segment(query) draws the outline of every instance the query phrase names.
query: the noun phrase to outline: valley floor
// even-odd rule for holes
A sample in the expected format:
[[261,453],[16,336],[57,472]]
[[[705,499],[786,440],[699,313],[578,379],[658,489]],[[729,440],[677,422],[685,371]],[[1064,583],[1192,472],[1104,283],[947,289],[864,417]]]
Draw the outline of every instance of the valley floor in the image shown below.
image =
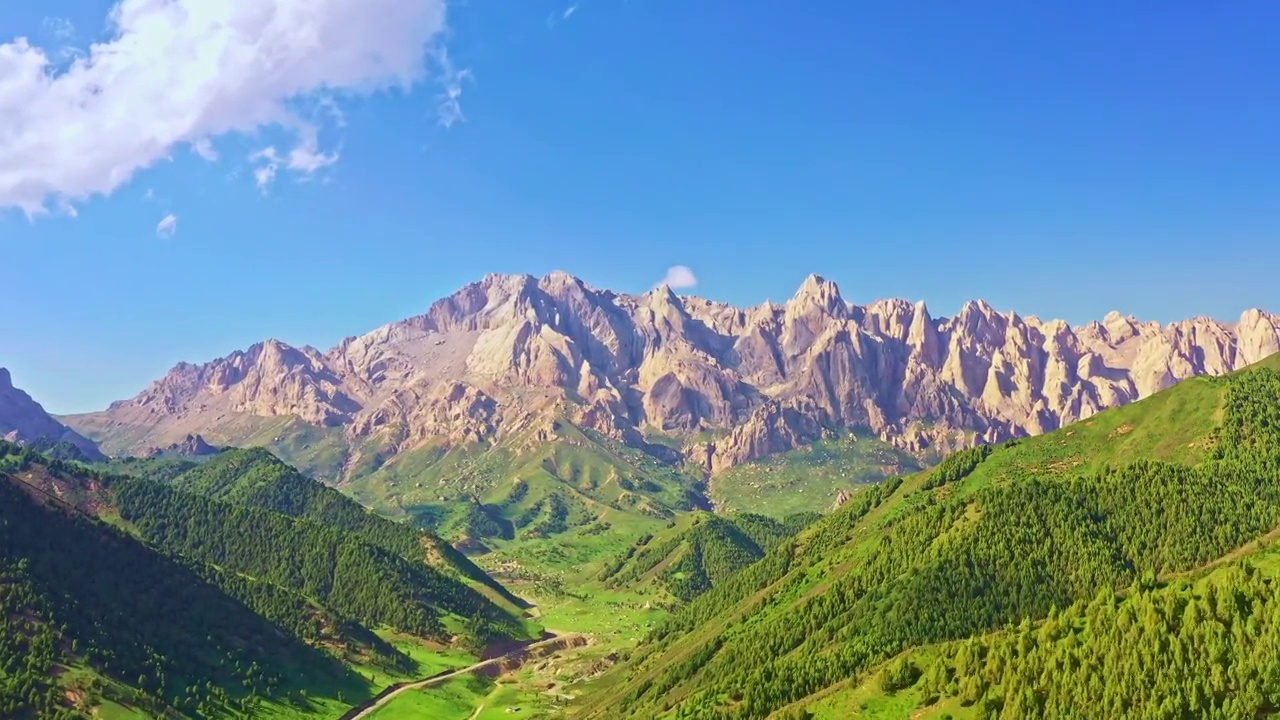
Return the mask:
[[568,702],[582,692],[580,684],[596,677],[613,665],[619,654],[638,643],[657,622],[667,615],[668,600],[655,589],[608,589],[597,579],[600,569],[639,534],[628,527],[622,534],[584,537],[570,535],[562,538],[515,543],[473,559],[514,593],[536,604],[529,611],[531,621],[541,624],[553,636],[494,659],[479,662],[407,684],[375,702],[366,703],[344,716],[342,720],[468,720],[526,719],[560,717]]

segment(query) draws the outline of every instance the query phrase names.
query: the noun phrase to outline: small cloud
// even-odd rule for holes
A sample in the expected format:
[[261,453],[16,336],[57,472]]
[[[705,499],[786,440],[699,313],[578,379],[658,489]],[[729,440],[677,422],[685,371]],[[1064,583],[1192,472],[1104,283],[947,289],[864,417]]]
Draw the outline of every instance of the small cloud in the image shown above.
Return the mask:
[[75,39],[76,35],[76,31],[72,22],[68,19],[55,17],[45,17],[42,23],[44,28],[50,35],[55,40],[62,42],[69,42]]
[[211,141],[207,138],[201,138],[194,142],[191,146],[194,153],[206,161],[213,162],[218,159],[218,154]]
[[265,194],[273,183],[279,167],[281,159],[278,153],[274,147],[267,147],[250,155],[250,161],[261,164],[254,168],[253,173],[258,189]]
[[665,285],[673,289],[686,289],[695,287],[698,282],[695,274],[689,266],[677,265],[669,268],[666,273],[665,277],[657,284],[657,288]]
[[297,171],[305,175],[310,175],[321,169],[332,165],[338,161],[339,156],[336,151],[328,153],[322,152],[312,143],[305,143],[299,145],[290,151],[286,165],[289,169]]
[[172,238],[176,234],[178,225],[178,219],[175,214],[170,213],[163,218],[156,226],[156,233],[157,237],[164,239]]
[[280,169],[284,168],[309,178],[321,170],[335,164],[339,158],[338,151],[324,152],[319,149],[315,130],[304,128],[301,132],[301,141],[284,156],[272,145],[252,153],[249,157],[249,162],[256,165],[253,171],[256,185],[263,194],[267,192],[277,176]]
[[548,18],[548,27],[553,28],[569,20],[578,10],[580,4],[576,3],[563,10],[559,15],[554,15]]
[[475,79],[469,69],[455,69],[445,49],[443,49],[436,54],[436,59],[441,69],[440,83],[442,90],[436,97],[438,121],[439,125],[447,129],[451,128],[456,123],[466,121],[460,103],[464,82]]
[[316,105],[317,113],[322,114],[328,117],[333,121],[334,125],[340,128],[346,126],[347,122],[345,114],[334,98],[328,95],[321,95],[316,98]]
[[148,188],[143,195],[143,200],[148,202],[155,201],[155,194],[154,189]]

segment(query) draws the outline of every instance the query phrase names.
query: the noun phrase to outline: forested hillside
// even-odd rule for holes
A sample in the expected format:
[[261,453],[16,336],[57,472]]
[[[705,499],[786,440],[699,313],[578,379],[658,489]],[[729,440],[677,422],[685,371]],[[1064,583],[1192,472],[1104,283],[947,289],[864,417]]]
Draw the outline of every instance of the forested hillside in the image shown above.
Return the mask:
[[498,625],[498,634],[519,635],[522,629],[506,613],[456,578],[420,562],[416,563],[363,541],[358,535],[328,526],[260,509],[221,502],[146,481],[122,483],[114,495],[121,518],[137,528],[141,536],[161,549],[292,589],[371,627],[384,625],[422,637],[444,640],[449,637],[442,618],[447,613],[463,618],[480,617]]
[[643,536],[621,556],[606,566],[599,576],[610,589],[656,582],[677,601],[688,602],[764,556],[766,552],[820,516],[808,513],[793,515],[781,521],[750,513],[733,516],[719,516],[704,512],[695,518],[692,526],[664,537]]
[[[1218,379],[1193,379],[1134,405],[1108,412],[1052,434],[958,455],[931,471],[903,481],[892,480],[863,495],[703,595],[654,631],[628,662],[610,672],[579,710],[587,717],[765,718],[775,711],[802,714],[807,697],[868,673],[903,650],[1049,617],[1054,611],[1092,598],[1209,564],[1280,525],[1280,362],[1274,359],[1248,371]],[[1190,696],[1191,707],[1225,712],[1223,696]],[[1117,700],[1146,711],[1152,698],[1137,687]],[[1253,709],[1276,708],[1263,684]],[[1242,652],[1251,645],[1244,636],[1222,642]],[[1177,591],[1167,590],[1150,601],[1173,602]],[[1263,599],[1270,591],[1241,590]],[[1242,608],[1242,629],[1253,611]],[[1222,665],[1216,672],[1249,671]],[[1126,645],[1120,652],[1139,653],[1138,646]]]
[[427,562],[437,569],[457,574],[481,586],[496,598],[513,607],[528,606],[433,532],[386,519],[368,510],[340,492],[306,476],[262,448],[240,450],[228,450],[173,477],[171,483],[174,488],[246,507],[270,510],[342,530],[370,544],[396,554],[413,563]]
[[111,527],[87,517],[7,475],[0,479],[0,600],[7,625],[0,639],[0,714],[6,718],[82,717],[72,704],[73,697],[82,708],[104,694],[159,717],[175,712],[190,718],[248,714],[259,700],[267,698],[298,700],[297,691],[310,685],[346,684],[355,678],[339,660],[305,644],[254,612],[206,578],[206,569],[164,556]]
[[[12,704],[14,713],[86,712],[108,701],[156,716],[172,712],[182,717],[254,716],[255,702],[294,708],[299,717],[329,713],[327,702],[354,702],[377,690],[353,665],[390,677],[413,675],[420,663],[376,633],[385,630],[440,647],[453,644],[478,652],[492,642],[528,639],[531,632],[506,604],[498,605],[476,588],[498,595],[464,574],[437,551],[438,539],[407,526],[375,517],[337,493],[293,472],[272,477],[255,471],[276,460],[249,452],[250,465],[145,464],[160,481],[121,475],[47,457],[16,445],[0,442],[5,537],[0,546],[12,635],[2,659],[14,681],[0,693],[0,703]],[[215,478],[246,491],[221,492]],[[297,515],[271,510],[272,498]],[[183,472],[201,473],[181,482]]]

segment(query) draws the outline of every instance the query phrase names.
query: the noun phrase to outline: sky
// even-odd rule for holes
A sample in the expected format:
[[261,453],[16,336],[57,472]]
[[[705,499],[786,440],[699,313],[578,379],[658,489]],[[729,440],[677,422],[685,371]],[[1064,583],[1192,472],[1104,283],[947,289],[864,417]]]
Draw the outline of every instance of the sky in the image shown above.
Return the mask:
[[1251,306],[1280,311],[1280,45],[1272,42],[1280,7],[1267,2],[1050,2],[930,3],[745,0],[44,0],[0,3],[0,248],[9,269],[0,288],[0,362],[51,412],[84,412],[133,395],[180,360],[203,362],[269,337],[321,347],[425,310],[432,301],[490,273],[569,271],[598,287],[642,293],[667,277],[680,291],[742,305],[787,299],[812,271],[834,280],[853,303],[893,296],[926,301],[934,314],[952,314],[965,300],[982,297],[1001,309],[1083,323],[1114,310],[1164,322],[1200,314],[1230,320]]

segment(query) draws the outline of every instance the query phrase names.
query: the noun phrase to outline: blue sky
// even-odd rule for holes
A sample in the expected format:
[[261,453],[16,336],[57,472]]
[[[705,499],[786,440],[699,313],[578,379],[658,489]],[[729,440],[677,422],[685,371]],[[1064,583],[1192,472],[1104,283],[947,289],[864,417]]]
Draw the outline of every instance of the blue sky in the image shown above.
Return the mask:
[[[622,291],[647,291],[672,264],[692,267],[699,284],[688,291],[741,305],[788,297],[810,271],[838,281],[847,299],[924,298],[935,313],[951,313],[966,299],[983,297],[999,308],[1084,323],[1113,309],[1163,321],[1199,314],[1231,319],[1254,305],[1280,312],[1280,170],[1280,48],[1271,39],[1280,11],[1269,3],[892,3],[630,0],[449,2],[414,0],[272,0],[267,5],[329,15],[315,21],[328,53],[278,37],[285,60],[266,69],[260,58],[225,55],[240,66],[194,80],[205,58],[157,73],[183,45],[138,52],[128,73],[105,74],[81,110],[71,111],[47,73],[0,89],[0,238],[10,272],[0,288],[2,356],[18,383],[55,412],[85,411],[133,394],[180,360],[205,361],[269,336],[320,347],[426,309],[431,301],[488,272],[571,271],[595,285]],[[61,73],[93,42],[151,30],[129,14],[108,26],[109,0],[0,4],[0,43],[25,35]],[[365,74],[352,70],[373,47],[389,56]],[[48,115],[14,115],[38,94]],[[15,44],[0,53],[0,78],[9,75]],[[386,20],[352,21],[354,6]]]

